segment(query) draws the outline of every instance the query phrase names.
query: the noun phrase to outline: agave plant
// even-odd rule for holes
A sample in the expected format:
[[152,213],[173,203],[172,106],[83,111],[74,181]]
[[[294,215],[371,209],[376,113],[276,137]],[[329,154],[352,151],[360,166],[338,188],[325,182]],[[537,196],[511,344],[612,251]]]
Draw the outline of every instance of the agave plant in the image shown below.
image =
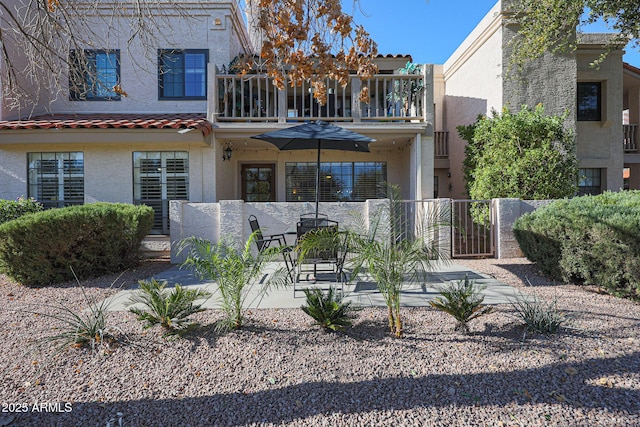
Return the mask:
[[[252,233],[241,250],[224,238],[220,239],[218,243],[214,244],[205,239],[194,237],[186,239],[180,243],[179,252],[187,251],[187,257],[182,266],[193,270],[199,278],[216,281],[219,290],[221,307],[225,315],[224,321],[217,323],[220,330],[237,329],[242,327],[248,299],[252,292],[252,287],[262,275],[267,263],[280,256],[279,248],[271,248],[260,252],[254,256],[250,248],[256,237],[256,233]],[[254,293],[256,299],[260,299],[272,288],[287,285],[290,280],[289,271],[280,267],[267,278]]]
[[306,306],[301,307],[304,313],[313,318],[318,325],[326,331],[343,331],[345,327],[351,325],[351,321],[350,314],[355,308],[351,306],[351,302],[343,302],[343,295],[330,286],[326,294],[319,288],[308,289],[304,289],[304,293],[306,298]]
[[566,324],[570,319],[567,315],[558,309],[557,304],[557,298],[549,302],[537,299],[532,299],[521,294],[511,303],[515,311],[515,315],[525,324],[527,331],[544,334],[556,333],[562,325]]
[[457,321],[455,328],[456,331],[469,334],[468,322],[492,311],[492,307],[481,305],[485,297],[479,293],[485,288],[474,286],[474,281],[469,279],[466,274],[464,279],[457,282],[450,282],[448,286],[439,287],[440,296],[431,301],[430,305],[453,316]]
[[203,311],[202,304],[195,304],[196,300],[209,298],[211,294],[203,289],[187,289],[177,283],[173,290],[166,289],[167,281],[160,282],[155,279],[139,281],[140,289],[132,294],[129,300],[129,305],[142,304],[144,308],[129,307],[129,310],[137,316],[138,320],[145,322],[144,328],[149,328],[156,325],[161,325],[170,334],[184,331],[193,324],[188,316]]

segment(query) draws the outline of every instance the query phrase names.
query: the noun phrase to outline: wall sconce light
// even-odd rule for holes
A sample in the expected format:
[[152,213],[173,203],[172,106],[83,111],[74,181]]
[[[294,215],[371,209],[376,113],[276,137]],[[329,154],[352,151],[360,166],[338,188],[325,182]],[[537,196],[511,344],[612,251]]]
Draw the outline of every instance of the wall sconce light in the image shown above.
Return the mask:
[[447,173],[447,177],[450,178],[451,178],[451,173],[449,170]]
[[232,155],[232,149],[231,144],[228,143],[226,148],[224,150],[222,158],[224,162],[225,161],[230,160]]

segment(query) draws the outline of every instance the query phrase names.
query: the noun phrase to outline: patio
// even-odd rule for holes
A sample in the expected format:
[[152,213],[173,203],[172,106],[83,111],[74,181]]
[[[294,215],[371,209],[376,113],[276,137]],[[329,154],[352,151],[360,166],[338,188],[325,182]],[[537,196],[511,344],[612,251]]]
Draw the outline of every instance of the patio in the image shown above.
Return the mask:
[[[437,286],[453,281],[462,280],[467,274],[470,279],[474,280],[476,285],[487,287],[481,292],[485,297],[484,303],[489,305],[500,304],[507,304],[520,296],[520,291],[487,275],[476,272],[464,266],[453,263],[437,262],[425,283],[417,285],[407,285],[402,292],[402,305],[406,307],[422,307],[429,306],[429,301],[438,295]],[[318,281],[314,283],[296,284],[295,291],[292,286],[282,289],[274,289],[260,300],[258,298],[258,286],[247,299],[250,308],[298,308],[305,303],[303,288],[308,287],[319,287],[324,289],[337,284],[325,281],[320,276]],[[381,294],[377,291],[375,283],[365,276],[361,275],[351,283],[344,286],[345,300],[363,307],[386,307]],[[215,282],[199,280],[192,272],[175,267],[153,277],[160,281],[167,281],[169,287],[179,284],[184,286],[205,288],[214,293],[216,289]],[[131,293],[134,289],[122,291],[114,296],[114,300],[110,307],[110,311],[123,311]],[[214,309],[219,307],[215,294],[202,307]],[[280,263],[272,263],[268,267],[261,281],[265,280],[268,274],[284,264]]]

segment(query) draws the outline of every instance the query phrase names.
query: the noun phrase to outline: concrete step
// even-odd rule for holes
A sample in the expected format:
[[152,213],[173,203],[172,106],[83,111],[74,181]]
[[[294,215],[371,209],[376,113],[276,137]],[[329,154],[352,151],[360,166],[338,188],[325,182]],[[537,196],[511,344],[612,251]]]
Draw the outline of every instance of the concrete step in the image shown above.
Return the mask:
[[144,258],[163,258],[170,259],[170,251],[171,247],[170,236],[166,235],[147,235],[143,240],[141,246],[141,256]]

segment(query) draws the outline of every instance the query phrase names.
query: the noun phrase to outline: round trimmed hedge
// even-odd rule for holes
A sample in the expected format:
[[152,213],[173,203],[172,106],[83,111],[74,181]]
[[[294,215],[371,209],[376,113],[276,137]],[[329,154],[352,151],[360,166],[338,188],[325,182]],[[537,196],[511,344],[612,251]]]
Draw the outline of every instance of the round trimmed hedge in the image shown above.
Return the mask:
[[25,215],[0,225],[0,270],[18,282],[30,286],[39,286],[72,280],[76,274],[80,280],[108,273],[116,272],[134,265],[138,261],[141,242],[151,229],[153,222],[153,209],[148,206],[112,203],[97,203],[49,210]]
[[640,300],[640,191],[625,191],[623,192],[608,192],[595,196],[586,196],[557,201],[519,218],[514,225],[514,232],[521,249],[527,258],[536,263],[544,273],[553,278],[568,283],[593,285],[601,287],[611,294]]

